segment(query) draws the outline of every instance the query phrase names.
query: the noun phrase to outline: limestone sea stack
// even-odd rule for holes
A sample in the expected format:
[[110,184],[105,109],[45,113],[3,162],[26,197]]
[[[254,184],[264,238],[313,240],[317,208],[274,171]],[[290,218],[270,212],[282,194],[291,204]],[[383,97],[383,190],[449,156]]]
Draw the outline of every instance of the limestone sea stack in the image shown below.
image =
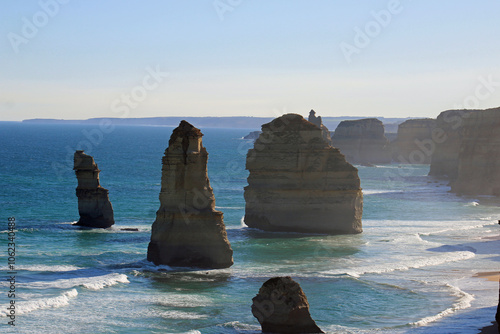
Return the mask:
[[76,195],[78,199],[78,207],[80,218],[76,225],[97,228],[108,228],[114,224],[113,209],[108,194],[108,190],[100,186],[99,177],[99,169],[92,156],[85,154],[83,150],[77,150],[74,155],[74,169],[78,183],[76,190]]
[[316,112],[313,110],[311,110],[308,117],[308,121],[317,126],[321,129],[323,137],[328,144],[332,145],[332,141],[329,129],[324,125],[323,125],[321,116],[316,116]]
[[398,163],[409,164],[430,164],[431,160],[432,151],[427,148],[425,144],[432,139],[432,132],[436,125],[436,120],[428,118],[429,119],[411,119],[401,123],[398,127],[398,132],[396,140],[392,142],[393,154],[393,160]]
[[160,207],[157,212],[156,219],[152,226],[151,240],[148,247],[147,259],[157,265],[208,268],[227,268],[233,264],[232,251],[223,221],[223,213],[215,210],[215,198],[207,174],[207,164],[208,154],[202,143],[202,132],[184,120],[180,124],[173,132],[163,158],[160,200]]
[[434,149],[432,155],[429,175],[435,177],[448,179],[452,181],[456,179],[458,175],[458,159],[462,140],[463,128],[465,124],[465,119],[468,118],[470,113],[476,112],[479,110],[448,110],[440,113],[436,120],[435,134],[432,139],[432,143]]
[[387,164],[391,162],[391,152],[388,139],[384,136],[384,126],[382,122],[375,118],[366,118],[366,119],[342,121],[336,129],[332,138],[333,146],[339,148],[341,153],[345,155],[347,161],[354,164]]
[[316,324],[311,317],[309,310],[309,305],[306,296],[298,283],[288,276],[286,277],[274,277],[265,282],[259,290],[258,294],[252,300],[252,313],[258,320],[264,333],[324,333]]
[[500,196],[500,108],[494,108],[470,113],[468,117],[464,118],[464,124],[462,129],[460,151],[458,157],[458,172],[456,180],[451,183],[452,191],[460,194],[471,195],[487,195]]
[[320,128],[296,114],[286,114],[262,126],[262,133],[254,144],[254,148],[249,150],[247,156],[246,167],[249,171],[248,184],[245,188],[244,195],[246,202],[244,222],[249,227],[272,231],[283,231],[336,234],[349,234],[362,232],[362,212],[363,198],[357,169],[348,162],[338,149],[329,145],[324,138]]

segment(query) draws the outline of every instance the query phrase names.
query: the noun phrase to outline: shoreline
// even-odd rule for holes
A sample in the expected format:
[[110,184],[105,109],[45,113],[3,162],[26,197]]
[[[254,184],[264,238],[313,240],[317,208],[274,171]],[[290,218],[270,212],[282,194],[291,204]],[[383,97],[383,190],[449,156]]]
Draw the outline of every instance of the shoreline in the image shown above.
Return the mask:
[[[500,272],[497,271],[493,272],[479,272],[472,276],[475,277],[485,279],[489,281],[500,282]],[[494,319],[492,322],[491,320],[491,325],[480,328],[478,334],[499,334],[500,332],[498,325],[498,324]]]

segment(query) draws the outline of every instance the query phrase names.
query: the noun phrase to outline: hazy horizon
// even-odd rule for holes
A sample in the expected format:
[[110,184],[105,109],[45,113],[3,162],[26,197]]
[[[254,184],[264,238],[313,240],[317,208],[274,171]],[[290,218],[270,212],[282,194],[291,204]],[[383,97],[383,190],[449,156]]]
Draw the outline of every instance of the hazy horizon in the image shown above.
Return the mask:
[[500,70],[497,59],[500,47],[495,41],[500,32],[496,14],[500,9],[499,1],[483,0],[472,3],[464,0],[439,2],[402,0],[351,2],[284,0],[262,3],[243,0],[202,0],[186,2],[152,1],[138,5],[132,1],[82,2],[63,0],[6,2],[0,15],[0,46],[3,58],[0,64],[0,121],[17,121],[36,118],[83,119],[102,117],[124,118],[236,116],[274,117],[287,113],[306,114],[311,108],[324,117],[353,116],[374,117],[436,117],[441,111],[458,108],[491,108],[500,106]]

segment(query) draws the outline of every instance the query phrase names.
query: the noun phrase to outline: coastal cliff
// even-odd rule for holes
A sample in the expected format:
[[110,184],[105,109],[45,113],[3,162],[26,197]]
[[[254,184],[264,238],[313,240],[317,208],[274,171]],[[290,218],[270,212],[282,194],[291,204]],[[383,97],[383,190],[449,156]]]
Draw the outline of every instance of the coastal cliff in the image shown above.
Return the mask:
[[440,113],[436,120],[435,135],[432,142],[434,146],[431,158],[431,162],[429,175],[434,177],[445,178],[450,180],[454,180],[458,177],[459,154],[462,141],[462,136],[465,120],[471,112],[475,112],[478,110],[448,110]]
[[174,129],[169,141],[169,145],[162,160],[163,164],[160,197],[160,208],[157,212],[156,219],[152,227],[151,240],[148,247],[147,259],[157,265],[162,265],[208,268],[227,268],[233,264],[232,251],[223,221],[223,213],[215,210],[215,198],[207,174],[207,164],[208,154],[202,143],[202,134],[200,130],[182,120],[178,128]]
[[76,190],[76,195],[78,199],[78,207],[80,218],[76,225],[97,228],[108,228],[114,224],[113,209],[108,194],[108,190],[100,186],[99,177],[99,169],[92,156],[85,154],[83,150],[77,150],[74,155],[74,168],[78,183]]
[[429,119],[411,119],[401,123],[398,127],[397,139],[391,143],[393,153],[393,160],[398,163],[409,164],[430,164],[431,160],[432,151],[427,149],[426,144],[431,140],[433,130],[436,126],[436,120],[428,118]]
[[363,198],[357,169],[347,162],[338,149],[331,146],[326,142],[320,128],[296,114],[286,114],[262,126],[262,133],[256,141],[253,149],[248,150],[246,166],[249,171],[248,185],[245,189],[244,195],[246,202],[244,222],[247,226],[272,231],[316,232],[321,233],[338,234],[359,233],[363,231],[361,222]]
[[336,129],[332,138],[333,146],[339,148],[341,153],[345,155],[347,161],[354,164],[386,164],[391,162],[391,152],[389,142],[384,134],[384,126],[382,122],[375,118],[368,118],[366,119],[342,121]]
[[470,113],[464,120],[464,124],[461,130],[461,143],[458,158],[458,170],[456,180],[451,182],[452,191],[460,194],[473,195],[487,195],[500,196],[500,108],[495,108]]

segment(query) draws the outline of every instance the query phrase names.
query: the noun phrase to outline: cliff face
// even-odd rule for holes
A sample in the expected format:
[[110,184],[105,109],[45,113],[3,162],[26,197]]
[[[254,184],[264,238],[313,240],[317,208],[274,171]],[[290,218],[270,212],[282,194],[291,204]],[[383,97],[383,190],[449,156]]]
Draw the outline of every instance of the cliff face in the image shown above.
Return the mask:
[[231,247],[227,238],[222,212],[215,211],[215,199],[209,181],[207,173],[207,164],[208,154],[202,143],[202,132],[183,120],[178,128],[174,129],[163,159],[162,176],[160,198],[160,207],[152,227],[152,234],[148,249],[147,259],[158,265],[185,266],[207,268],[229,268],[233,263]]
[[246,210],[244,219],[247,226],[266,230],[277,231],[316,232],[333,234],[360,233],[362,229],[361,221],[363,200],[357,169],[347,162],[338,149],[330,146],[323,137],[321,129],[296,114],[287,114],[262,126],[262,133],[255,143],[253,149],[248,150],[246,167],[249,171],[248,185],[245,189]]
[[391,152],[388,141],[384,134],[384,125],[380,120],[373,118],[366,119],[343,121],[339,124],[332,138],[333,146],[339,148],[341,153],[345,155],[347,161],[354,164],[386,164],[391,162]]
[[411,119],[400,124],[398,128],[398,132],[396,140],[392,142],[393,160],[398,163],[415,164],[430,164],[431,160],[432,150],[428,147],[432,139],[433,131],[436,126],[436,119]]
[[87,155],[81,150],[77,150],[74,155],[74,170],[78,181],[78,185],[76,189],[76,195],[78,199],[78,207],[80,218],[75,225],[98,228],[108,228],[114,224],[113,211],[108,195],[108,190],[100,186],[99,179],[99,169],[92,156]]
[[443,177],[454,181],[458,175],[458,161],[460,148],[462,140],[462,130],[469,113],[478,111],[476,110],[449,110],[440,113],[436,120],[436,126],[435,130],[436,134],[433,139],[434,148],[431,159],[431,163],[429,175],[437,177]]
[[458,170],[456,180],[452,182],[452,191],[460,194],[477,195],[489,195],[500,196],[500,108],[495,108],[474,112],[464,119],[464,123],[461,133],[461,143],[458,158]]

